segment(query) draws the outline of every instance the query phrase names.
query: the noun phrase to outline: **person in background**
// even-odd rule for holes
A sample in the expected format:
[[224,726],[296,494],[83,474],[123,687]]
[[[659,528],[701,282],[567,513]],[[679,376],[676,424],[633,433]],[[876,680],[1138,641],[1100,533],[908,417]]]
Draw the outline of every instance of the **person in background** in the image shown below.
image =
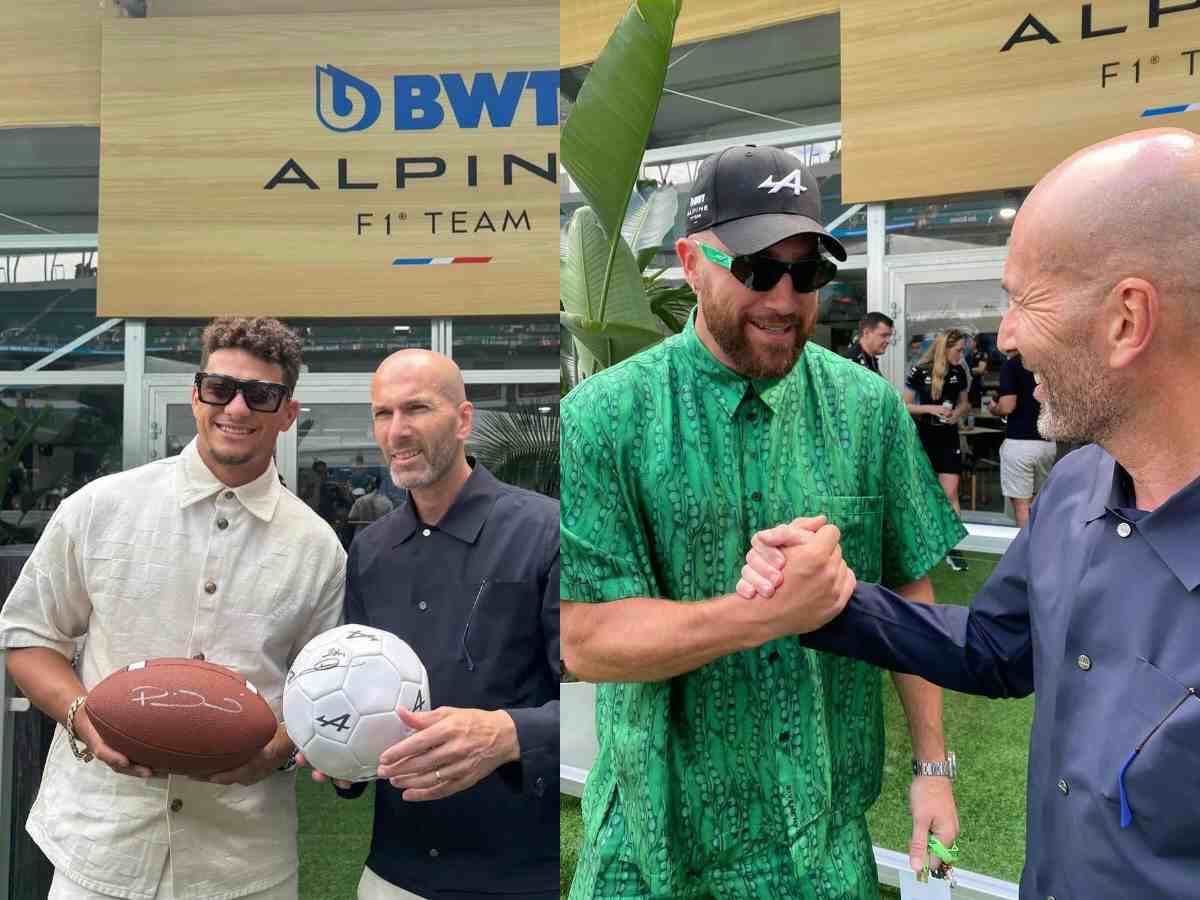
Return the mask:
[[[908,411],[916,418],[920,441],[942,488],[957,515],[962,518],[958,492],[962,469],[961,440],[957,424],[968,411],[968,394],[969,376],[962,362],[966,335],[957,329],[950,329],[936,336],[932,344],[909,372],[903,394]],[[957,573],[969,568],[966,559],[956,550],[951,550],[946,557],[947,564]]]
[[880,372],[878,360],[886,351],[894,334],[894,324],[891,318],[880,312],[870,312],[860,322],[858,339],[850,345],[846,357],[877,374]]
[[1034,394],[1036,386],[1034,376],[1024,366],[1019,352],[1013,352],[1000,370],[999,399],[988,403],[988,409],[994,415],[1007,417],[1005,439],[1000,448],[1000,471],[1002,492],[1011,503],[1018,528],[1023,528],[1027,524],[1033,499],[1048,477],[1056,459],[1056,443],[1044,439],[1038,428],[1041,405]]

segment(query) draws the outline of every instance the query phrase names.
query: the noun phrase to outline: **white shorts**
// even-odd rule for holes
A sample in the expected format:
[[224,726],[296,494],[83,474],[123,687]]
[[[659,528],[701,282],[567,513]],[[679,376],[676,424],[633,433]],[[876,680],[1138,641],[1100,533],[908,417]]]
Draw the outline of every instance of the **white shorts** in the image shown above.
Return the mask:
[[[111,900],[111,895],[97,893],[72,881],[60,869],[55,869],[53,880],[46,900]],[[290,877],[279,884],[265,890],[242,896],[241,900],[295,900],[298,896],[298,873],[293,873]],[[169,852],[154,900],[173,900],[174,896],[171,861]]]
[[368,867],[365,866],[358,885],[357,894],[357,900],[424,900],[418,895],[407,891],[395,885],[379,876]]
[[1028,500],[1033,498],[1045,482],[1054,464],[1056,455],[1056,444],[1050,441],[1034,440],[1004,439],[1000,449],[1000,476],[1002,493],[1007,498]]

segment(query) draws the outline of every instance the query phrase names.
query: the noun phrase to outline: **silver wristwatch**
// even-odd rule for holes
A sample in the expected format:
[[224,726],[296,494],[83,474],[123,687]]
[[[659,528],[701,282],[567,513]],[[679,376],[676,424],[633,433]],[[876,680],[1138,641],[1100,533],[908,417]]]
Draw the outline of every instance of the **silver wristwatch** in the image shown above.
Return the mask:
[[942,776],[954,781],[957,771],[955,752],[948,751],[945,760],[933,762],[913,759],[912,768],[914,776]]

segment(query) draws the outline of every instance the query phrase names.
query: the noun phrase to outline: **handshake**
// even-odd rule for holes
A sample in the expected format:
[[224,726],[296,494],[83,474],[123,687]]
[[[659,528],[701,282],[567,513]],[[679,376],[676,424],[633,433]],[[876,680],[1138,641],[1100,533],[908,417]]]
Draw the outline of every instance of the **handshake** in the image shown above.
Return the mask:
[[843,560],[840,543],[841,531],[822,516],[802,518],[754,534],[736,589],[737,594],[748,600],[758,600],[761,604],[759,615],[771,639],[792,634],[803,634],[819,628],[837,616],[845,607],[857,583],[854,573]]

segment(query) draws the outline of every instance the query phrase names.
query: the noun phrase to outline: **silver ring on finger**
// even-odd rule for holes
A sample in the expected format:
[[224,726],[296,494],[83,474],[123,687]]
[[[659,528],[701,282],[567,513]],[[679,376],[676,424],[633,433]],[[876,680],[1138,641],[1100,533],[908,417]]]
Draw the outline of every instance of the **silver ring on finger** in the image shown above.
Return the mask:
[[440,770],[435,769],[435,776],[439,784],[443,783],[445,780],[441,774]]

